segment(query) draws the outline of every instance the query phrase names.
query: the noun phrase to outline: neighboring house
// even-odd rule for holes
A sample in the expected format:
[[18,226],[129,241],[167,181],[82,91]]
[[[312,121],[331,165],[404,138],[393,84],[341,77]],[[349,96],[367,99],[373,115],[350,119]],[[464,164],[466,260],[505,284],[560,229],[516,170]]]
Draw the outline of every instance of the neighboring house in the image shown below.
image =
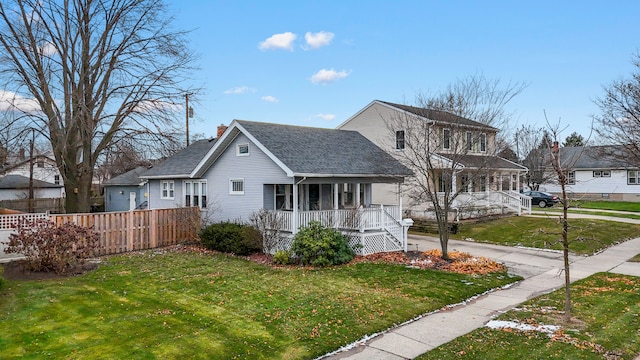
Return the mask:
[[108,180],[103,183],[104,188],[105,208],[105,212],[124,211],[146,208],[147,202],[147,192],[146,181],[140,178],[140,175],[149,169],[147,167],[141,166]]
[[[42,181],[63,186],[63,180],[55,160],[48,156],[40,154],[34,156],[33,163],[33,178]],[[16,163],[6,168],[2,171],[2,175],[20,175],[29,178],[30,176],[30,171],[31,163],[29,159],[23,159]]]
[[356,131],[313,128],[235,120],[215,142],[200,141],[155,166],[141,176],[149,181],[149,208],[177,206],[200,206],[212,221],[248,221],[251,214],[262,209],[275,211],[281,219],[282,229],[287,241],[303,226],[314,220],[322,221],[351,235],[352,242],[362,244],[361,253],[406,249],[406,233],[402,217],[402,204],[398,195],[390,205],[373,204],[372,185],[377,183],[394,184],[397,189],[411,171]]
[[[7,175],[0,177],[0,200],[16,200],[27,199],[29,198],[30,178],[19,175]],[[62,185],[50,183],[34,179],[33,181],[34,199],[53,198],[60,198],[64,197],[64,190]]]
[[[568,170],[566,190],[570,198],[579,199],[629,201],[640,201],[640,168],[629,163],[626,159],[632,159],[631,155],[625,156],[623,146],[589,146],[587,147],[559,147],[559,157],[562,167]],[[555,181],[549,181],[540,185],[540,190],[557,194],[561,193],[560,185]],[[548,166],[546,170],[548,179],[558,179],[551,168],[550,155],[546,156]]]
[[[496,137],[498,129],[469,119],[441,111],[375,100],[337,127],[340,129],[357,131],[393,156],[398,156],[400,151],[405,151],[405,142],[414,134],[407,134],[408,128],[395,128],[393,119],[403,118],[403,123],[426,122],[429,126],[430,134],[437,134],[437,138],[430,138],[433,159],[432,164],[440,164],[442,168],[434,166],[437,174],[439,169],[451,168],[454,164],[458,170],[453,177],[452,192],[462,188],[463,193],[458,196],[453,205],[457,209],[464,209],[465,214],[457,214],[464,217],[474,217],[491,211],[496,212],[513,211],[519,214],[531,210],[530,199],[519,194],[520,179],[528,171],[525,167],[496,155]],[[383,202],[395,196],[397,189],[382,184],[374,189],[374,202]],[[427,218],[433,215],[431,204],[417,204],[407,199],[408,207],[412,214],[421,214]],[[450,181],[440,172],[434,180],[434,185],[440,193]],[[468,146],[463,152],[453,153],[454,139],[466,139]]]

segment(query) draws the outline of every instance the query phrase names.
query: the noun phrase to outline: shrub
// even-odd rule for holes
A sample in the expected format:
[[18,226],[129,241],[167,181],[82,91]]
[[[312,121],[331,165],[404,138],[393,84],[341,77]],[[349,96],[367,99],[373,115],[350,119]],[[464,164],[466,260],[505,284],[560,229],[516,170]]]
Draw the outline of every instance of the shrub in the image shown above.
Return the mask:
[[312,221],[309,226],[301,229],[294,237],[291,250],[303,265],[309,264],[315,266],[323,266],[336,265],[346,263],[352,260],[354,256],[354,252],[349,245],[346,237],[336,230],[322,226],[320,222]]
[[291,256],[291,252],[287,251],[280,250],[275,253],[273,257],[273,261],[275,264],[284,265],[288,265],[294,262]]
[[262,249],[262,239],[260,233],[252,227],[247,225],[231,222],[223,222],[210,225],[204,228],[200,233],[200,240],[203,246],[211,250],[215,250],[227,253],[231,253],[242,256],[261,251]]
[[62,274],[72,271],[78,267],[83,265],[86,259],[97,255],[99,248],[99,235],[91,229],[71,223],[66,223],[59,226],[47,220],[38,220],[21,223],[15,226],[17,233],[10,235],[8,245],[4,253],[20,253],[26,257],[25,266],[27,270],[36,271],[51,271]]

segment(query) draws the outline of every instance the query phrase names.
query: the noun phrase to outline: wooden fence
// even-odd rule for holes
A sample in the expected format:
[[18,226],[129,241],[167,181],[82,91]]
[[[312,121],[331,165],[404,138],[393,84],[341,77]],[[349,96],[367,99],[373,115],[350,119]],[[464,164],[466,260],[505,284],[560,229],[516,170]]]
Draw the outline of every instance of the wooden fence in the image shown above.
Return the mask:
[[0,200],[0,207],[23,212],[40,213],[50,212],[55,213],[64,213],[64,198],[36,198],[34,199],[22,199]]
[[[58,225],[69,222],[86,227],[92,227],[100,236],[100,247],[95,255],[106,255],[153,248],[178,244],[184,241],[190,241],[197,238],[200,228],[200,209],[196,207],[180,208],[145,210],[122,212],[76,214],[52,214],[47,218]],[[34,216],[38,215],[38,219],[47,219],[46,214],[19,214],[21,215],[0,215],[0,227],[12,232],[11,224],[19,221],[34,220]]]
[[160,209],[118,212],[79,214],[58,214],[50,216],[51,221],[57,224],[71,222],[84,227],[92,227],[100,236],[100,244],[99,255],[106,255],[153,248],[178,244],[185,241],[190,241],[196,238],[200,229],[200,210],[196,207]]

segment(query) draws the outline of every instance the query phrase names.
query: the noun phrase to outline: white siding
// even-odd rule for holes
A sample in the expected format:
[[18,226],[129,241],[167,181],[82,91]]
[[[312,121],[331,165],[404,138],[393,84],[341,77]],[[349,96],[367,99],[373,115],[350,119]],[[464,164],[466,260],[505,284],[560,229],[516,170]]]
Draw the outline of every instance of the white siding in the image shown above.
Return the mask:
[[[627,185],[627,170],[611,170],[611,177],[593,177],[593,170],[575,170],[575,184],[566,186],[567,192],[579,194],[640,194],[640,185]],[[541,189],[554,193],[560,193],[561,190],[559,185],[550,183],[541,185]]]
[[[43,181],[54,184],[55,182],[55,176],[58,176],[60,186],[63,185],[63,181],[59,171],[55,162],[47,158],[38,157],[34,162],[33,171],[33,178],[37,180]],[[20,175],[29,178],[30,176],[30,164],[27,162],[8,171],[5,175]],[[38,167],[38,163],[42,163],[42,167]]]
[[[0,200],[9,200],[24,199],[28,199],[28,189],[2,189],[0,192]],[[39,188],[34,190],[34,198],[63,198],[63,188],[45,188],[41,189]]]
[[[246,221],[251,213],[264,207],[264,184],[290,184],[293,180],[263,152],[241,133],[216,161],[212,167],[202,176],[208,180],[208,192],[212,203],[209,216],[214,221],[230,220],[235,221]],[[229,195],[229,179],[244,179],[244,195]],[[236,156],[236,145],[249,143],[249,156]]]

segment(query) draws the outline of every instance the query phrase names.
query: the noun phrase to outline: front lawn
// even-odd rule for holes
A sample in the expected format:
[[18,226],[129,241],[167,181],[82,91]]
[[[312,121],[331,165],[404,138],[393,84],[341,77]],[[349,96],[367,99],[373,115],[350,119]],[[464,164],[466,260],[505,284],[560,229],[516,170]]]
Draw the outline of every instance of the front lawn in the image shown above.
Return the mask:
[[154,358],[207,359],[307,359],[317,357],[370,334],[378,332],[422,314],[517,280],[504,273],[480,276],[463,275],[438,271],[413,269],[398,265],[363,263],[318,270],[294,268],[275,269],[231,256],[156,250],[107,258],[97,270],[78,277],[43,281],[7,281],[0,292],[0,351],[3,358],[150,359]]
[[611,201],[595,201],[577,200],[573,200],[569,203],[572,208],[586,208],[595,209],[612,210],[625,211],[636,212],[640,212],[640,202],[633,202]]
[[537,331],[526,331],[516,330],[512,327],[501,329],[481,328],[441,346],[419,357],[420,360],[433,359],[617,359],[634,359],[640,351],[639,331],[640,325],[640,278],[608,273],[600,273],[572,284],[572,314],[575,319],[571,324],[564,326],[561,321],[564,297],[564,289],[530,300],[517,308],[502,315],[498,319],[518,324],[562,326],[556,331],[548,334]]
[[636,255],[627,261],[631,262],[640,262],[640,254],[636,254]]
[[[519,246],[562,250],[560,241],[562,234],[562,227],[558,218],[509,217],[481,223],[469,224],[461,224],[458,234],[452,234],[450,238],[461,239],[469,238],[479,242],[484,242],[512,246]],[[640,225],[588,219],[569,219],[569,227],[570,250],[576,254],[591,255],[614,244],[636,237],[640,234]]]

